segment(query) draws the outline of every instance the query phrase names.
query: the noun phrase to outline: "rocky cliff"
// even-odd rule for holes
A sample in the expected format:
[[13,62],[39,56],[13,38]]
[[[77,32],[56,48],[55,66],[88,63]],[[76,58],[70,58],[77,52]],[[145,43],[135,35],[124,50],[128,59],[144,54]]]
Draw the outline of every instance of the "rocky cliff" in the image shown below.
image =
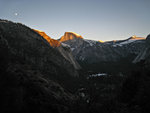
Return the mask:
[[[74,68],[78,70],[81,69],[80,65],[77,63],[73,56],[71,51],[70,50],[65,44],[61,44],[60,41],[52,39],[52,38],[48,36],[45,32],[39,30],[35,30],[34,28],[34,32],[35,31],[39,34],[45,39],[47,40],[47,41],[50,45],[52,47],[58,50],[64,58],[70,62],[74,67]],[[71,37],[70,35],[66,34],[66,36],[70,36]]]
[[133,63],[137,63],[142,62],[144,63],[145,61],[146,65],[149,65],[150,63],[150,59],[149,61],[150,57],[150,35],[148,35],[146,39],[146,43],[144,48],[143,48],[134,60]]
[[82,39],[84,38],[80,35],[74,32],[65,32],[64,36],[61,37],[59,41],[62,42],[75,39],[78,38]]
[[55,40],[48,36],[45,32],[38,30],[32,29],[35,31],[48,41],[49,44],[53,47],[59,47],[60,46],[60,42],[56,40]]

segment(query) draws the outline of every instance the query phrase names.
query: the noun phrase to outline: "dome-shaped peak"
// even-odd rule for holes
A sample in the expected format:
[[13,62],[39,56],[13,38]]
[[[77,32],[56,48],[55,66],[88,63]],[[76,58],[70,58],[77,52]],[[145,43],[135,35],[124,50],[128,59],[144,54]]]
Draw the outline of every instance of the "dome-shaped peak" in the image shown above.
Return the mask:
[[69,40],[77,39],[78,38],[82,39],[84,38],[80,35],[74,32],[65,32],[64,36],[61,37],[60,42],[63,42]]
[[71,34],[77,36],[75,37],[80,37],[82,36],[74,32],[65,32],[65,34]]

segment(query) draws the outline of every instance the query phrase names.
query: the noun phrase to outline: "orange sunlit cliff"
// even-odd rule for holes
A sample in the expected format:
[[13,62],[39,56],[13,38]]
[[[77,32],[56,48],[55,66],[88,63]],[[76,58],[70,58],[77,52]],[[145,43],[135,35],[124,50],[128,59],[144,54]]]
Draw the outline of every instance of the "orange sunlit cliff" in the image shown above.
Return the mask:
[[99,40],[100,43],[104,43],[106,41]]
[[38,30],[32,29],[35,31],[45,39],[46,39],[49,44],[53,47],[59,47],[60,46],[60,42],[57,40],[55,40],[48,36],[45,32]]
[[63,41],[71,40],[77,38],[81,38],[82,39],[84,38],[80,35],[74,32],[65,32],[64,36],[61,37],[60,42],[65,42]]
[[147,38],[142,37],[138,37],[135,35],[134,35],[129,39],[134,40],[145,40]]

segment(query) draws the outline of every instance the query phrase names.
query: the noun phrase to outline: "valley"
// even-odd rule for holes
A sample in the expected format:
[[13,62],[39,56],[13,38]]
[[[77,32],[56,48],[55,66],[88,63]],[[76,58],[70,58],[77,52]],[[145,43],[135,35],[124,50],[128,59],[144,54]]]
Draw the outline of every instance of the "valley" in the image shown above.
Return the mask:
[[147,113],[150,109],[149,107],[150,103],[149,91],[150,81],[150,72],[149,68],[150,66],[150,35],[143,37],[132,36],[124,40],[116,40],[103,42],[103,41],[88,40],[76,33],[72,32],[65,32],[64,35],[57,40],[53,39],[44,32],[39,30],[36,30],[20,23],[16,23],[6,20],[0,20],[0,93],[0,106],[1,104],[0,112],[5,113],[78,113]]

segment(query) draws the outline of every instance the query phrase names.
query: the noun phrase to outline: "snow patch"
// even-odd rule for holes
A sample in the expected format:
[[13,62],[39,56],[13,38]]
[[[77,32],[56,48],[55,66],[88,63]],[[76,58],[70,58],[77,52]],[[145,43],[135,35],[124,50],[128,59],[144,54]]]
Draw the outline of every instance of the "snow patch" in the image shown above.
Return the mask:
[[69,47],[70,49],[70,45],[64,44],[66,43],[62,43],[60,44],[64,47]]
[[81,56],[78,58],[83,61],[84,61],[85,58]]
[[96,44],[96,41],[84,39],[87,43],[89,43],[90,46],[92,46]]
[[76,48],[71,48],[71,52],[72,51]]
[[113,47],[115,47],[120,46],[120,47],[124,45],[132,43],[133,42],[138,40],[128,40],[123,42],[122,42],[118,44],[114,44]]
[[90,77],[95,77],[106,76],[108,74],[104,73],[100,73],[96,74],[93,74],[89,75],[87,79],[92,78]]

